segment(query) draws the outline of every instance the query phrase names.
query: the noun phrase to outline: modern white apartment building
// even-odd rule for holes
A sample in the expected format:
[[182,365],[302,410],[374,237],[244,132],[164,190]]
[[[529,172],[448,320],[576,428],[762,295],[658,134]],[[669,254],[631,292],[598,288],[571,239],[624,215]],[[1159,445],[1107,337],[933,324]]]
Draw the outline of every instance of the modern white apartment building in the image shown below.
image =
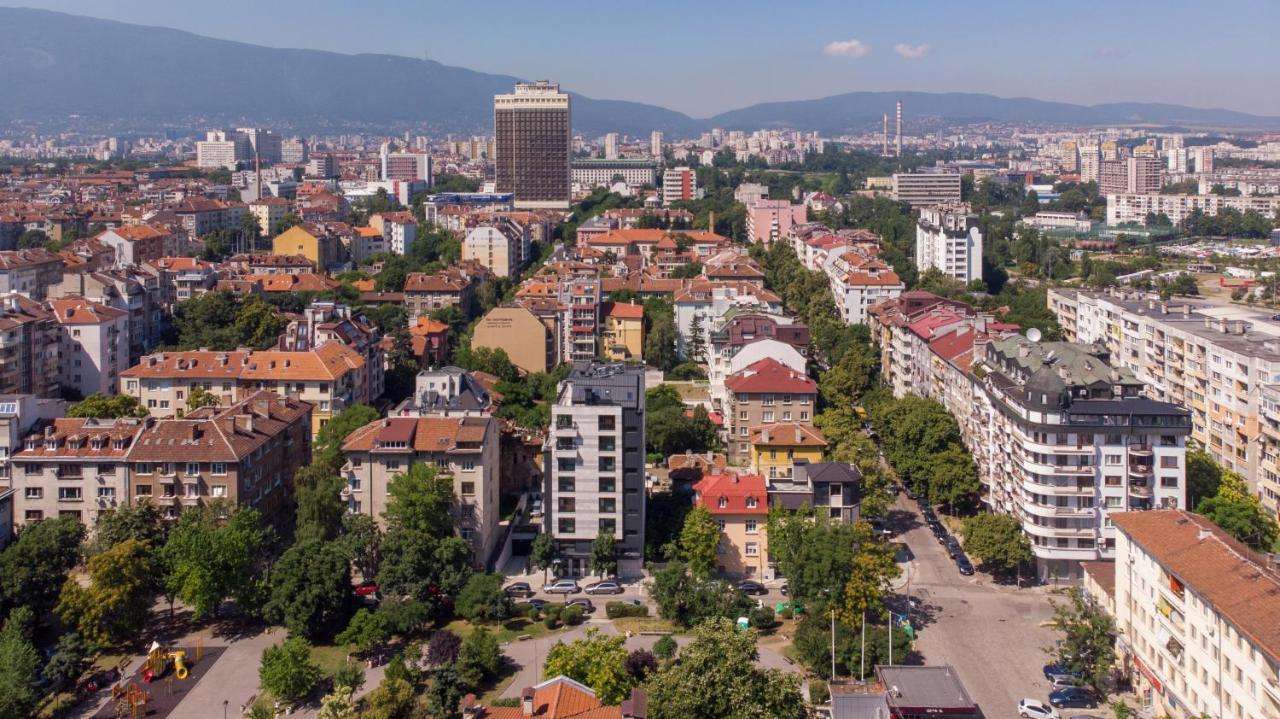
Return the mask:
[[129,313],[78,297],[52,299],[48,303],[62,329],[58,350],[60,384],[84,397],[96,394],[111,396],[117,393],[120,373],[130,368]]
[[498,277],[518,278],[522,262],[523,237],[519,227],[513,222],[501,220],[474,227],[469,231],[462,243],[462,259],[476,261],[490,270]]
[[1221,719],[1278,719],[1280,712],[1280,578],[1274,562],[1253,553],[1203,517],[1185,510],[1118,513],[1111,517],[1116,533],[1115,565],[1088,567],[1090,572],[1114,571],[1114,617],[1118,630],[1117,647],[1142,702],[1157,714],[1183,719],[1206,716]]
[[675,201],[700,199],[701,195],[697,185],[696,173],[690,167],[682,166],[668,169],[663,173],[662,200],[664,205],[669,205]]
[[982,278],[983,237],[974,214],[967,204],[960,203],[921,208],[916,230],[916,264],[921,274],[932,268],[936,268],[946,276],[964,283]]
[[1229,208],[1242,212],[1254,211],[1266,217],[1273,217],[1280,208],[1280,197],[1197,195],[1125,194],[1107,195],[1107,221],[1111,226],[1130,222],[1143,223],[1148,214],[1165,214],[1175,225],[1197,210],[1206,215],[1215,215],[1223,209]]
[[960,202],[962,198],[961,189],[961,175],[957,172],[933,172],[923,171],[914,173],[899,173],[893,175],[893,197],[896,201],[909,203],[914,209],[935,205]]
[[206,140],[196,142],[197,158],[197,167],[203,169],[223,168],[235,171],[239,162],[246,161],[251,158],[252,154],[248,138],[234,133],[228,133],[221,131],[209,131],[206,136]]
[[1149,397],[1188,407],[1192,418],[1192,439],[1223,466],[1244,476],[1252,489],[1272,512],[1280,511],[1280,382],[1280,324],[1270,313],[1244,307],[1183,298],[1162,302],[1153,295],[1050,289],[1049,304],[1069,340],[1106,346],[1112,362],[1135,373],[1144,383]]
[[859,247],[852,246],[830,253],[821,268],[828,277],[834,300],[845,324],[867,324],[868,310],[877,303],[895,298],[905,290],[905,284],[889,264]]
[[602,533],[614,534],[617,545],[618,570],[620,576],[639,576],[642,570],[645,518],[645,392],[643,367],[585,362],[577,363],[559,386],[544,451],[545,530],[551,533],[564,563],[560,571],[574,577],[589,573],[592,542]]
[[658,170],[657,163],[652,160],[640,158],[636,159],[582,159],[574,160],[571,165],[572,184],[582,189],[603,186],[611,186],[617,178],[629,186],[637,187],[646,186],[653,187],[657,185]]
[[610,132],[605,135],[604,140],[604,158],[608,160],[618,159],[618,151],[619,135],[615,132]]
[[664,139],[662,131],[655,130],[651,133],[650,142],[650,153],[652,157],[657,158],[663,157],[663,141]]

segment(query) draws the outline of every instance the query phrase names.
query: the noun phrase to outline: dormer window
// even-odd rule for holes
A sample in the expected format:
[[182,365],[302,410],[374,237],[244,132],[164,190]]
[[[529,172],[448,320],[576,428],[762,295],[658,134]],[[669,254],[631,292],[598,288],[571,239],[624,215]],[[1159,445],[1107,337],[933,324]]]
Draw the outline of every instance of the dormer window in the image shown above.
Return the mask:
[[96,437],[91,440],[91,448],[95,450],[99,450],[103,448],[104,444],[103,439],[99,437]]
[[722,496],[718,500],[718,507],[722,509],[727,507],[727,498]]
[[125,449],[127,443],[126,439],[118,438],[113,441],[113,445],[114,449],[119,450]]
[[27,439],[24,443],[24,448],[27,450],[35,450],[37,446],[37,441],[34,439]]
[[46,440],[45,445],[45,449],[51,451],[57,449],[58,445],[57,439],[51,438]]
[[77,438],[73,439],[68,439],[68,449],[74,451],[80,449],[82,445],[82,441]]
[[752,496],[746,498],[746,508],[753,509],[757,507],[757,499]]

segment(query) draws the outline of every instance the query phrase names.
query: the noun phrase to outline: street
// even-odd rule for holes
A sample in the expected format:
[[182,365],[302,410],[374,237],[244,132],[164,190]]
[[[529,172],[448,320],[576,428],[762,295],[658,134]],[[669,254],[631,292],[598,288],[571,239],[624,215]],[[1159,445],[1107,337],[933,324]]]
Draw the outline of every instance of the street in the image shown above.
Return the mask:
[[926,526],[914,502],[899,496],[890,515],[890,525],[897,535],[893,541],[906,542],[913,556],[901,590],[922,601],[920,610],[911,617],[919,632],[916,647],[928,665],[952,664],[983,715],[990,718],[1016,716],[1015,706],[1022,697],[1046,699],[1050,689],[1041,669],[1049,661],[1044,649],[1053,645],[1055,633],[1043,624],[1053,617],[1048,592],[1043,586],[1020,589],[993,583],[990,577],[980,572],[971,577],[960,576],[953,561]]

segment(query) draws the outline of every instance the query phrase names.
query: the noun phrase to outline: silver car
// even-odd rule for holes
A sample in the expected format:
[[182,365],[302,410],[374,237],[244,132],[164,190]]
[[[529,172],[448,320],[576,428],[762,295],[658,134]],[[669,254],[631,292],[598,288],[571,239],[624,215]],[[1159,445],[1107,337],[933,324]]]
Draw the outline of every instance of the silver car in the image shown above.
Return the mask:
[[544,593],[551,594],[574,594],[580,592],[581,589],[576,580],[568,579],[562,579],[543,586]]

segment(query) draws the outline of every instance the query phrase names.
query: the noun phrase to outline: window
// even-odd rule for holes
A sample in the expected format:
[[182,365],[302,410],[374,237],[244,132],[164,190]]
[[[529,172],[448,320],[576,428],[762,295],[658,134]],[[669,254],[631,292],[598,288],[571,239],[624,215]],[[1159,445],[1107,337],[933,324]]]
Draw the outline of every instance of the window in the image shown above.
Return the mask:
[[599,479],[599,493],[611,493],[616,492],[616,479],[609,477],[607,478],[603,477]]
[[609,415],[603,415],[599,417],[598,425],[598,429],[602,431],[614,431],[616,428],[616,417]]
[[571,429],[573,422],[572,415],[562,414],[556,416],[556,429]]
[[1119,465],[1122,463],[1122,455],[1118,454],[1106,454],[1105,457],[1105,464],[1112,466]]
[[1178,458],[1175,456],[1162,456],[1160,464],[1161,468],[1178,468]]
[[42,470],[41,465],[37,464],[28,464],[24,466],[24,475],[28,476],[41,474]]
[[718,498],[717,505],[720,508],[726,508],[728,503],[726,497],[722,496]]
[[758,544],[754,542],[748,542],[743,546],[745,547],[744,554],[749,557],[755,557],[759,555]]
[[141,497],[148,497],[152,495],[152,489],[151,485],[135,485],[135,495]]
[[200,495],[198,483],[186,483],[184,487],[186,497],[197,497]]
[[60,487],[58,491],[58,499],[61,501],[80,501],[82,498],[81,488],[77,487]]
[[115,499],[115,487],[99,487],[97,491],[97,497],[101,499]]
[[153,464],[144,462],[142,463],[138,463],[135,468],[135,473],[140,474],[151,474],[153,471]]
[[558,520],[558,534],[572,534],[576,533],[575,520],[571,518],[562,518]]
[[466,458],[461,461],[461,469],[464,471],[475,471],[475,460],[471,458]]
[[1107,475],[1104,479],[1105,486],[1110,487],[1118,487],[1122,486],[1122,481],[1120,477],[1112,475]]
[[197,462],[187,462],[186,465],[186,472],[185,472],[187,476],[194,476],[199,475],[200,469],[200,464]]
[[601,436],[599,439],[599,450],[605,452],[611,452],[616,450],[616,438],[613,436]]
[[461,483],[461,494],[466,495],[474,495],[475,491],[475,483],[470,481],[466,481]]
[[387,470],[395,471],[400,468],[400,460],[386,460],[386,466]]
[[227,475],[227,468],[225,463],[217,462],[219,463],[212,463],[211,468],[211,473],[214,475]]
[[762,422],[771,423],[775,421],[774,411],[770,410],[762,411]]
[[575,459],[571,457],[561,457],[557,459],[557,466],[560,471],[572,471],[575,466]]
[[31,510],[29,509],[25,511],[24,516],[25,521],[30,522],[35,522],[43,520],[43,512],[40,510]]
[[558,478],[558,491],[563,492],[575,492],[575,481],[574,477],[569,477],[563,476]]
[[559,512],[570,513],[574,512],[576,503],[574,497],[559,497],[557,505]]
[[1175,476],[1162,476],[1160,479],[1162,488],[1175,488],[1179,486],[1179,478]]
[[220,498],[227,496],[227,489],[226,485],[216,484],[211,486],[211,496]]
[[746,499],[746,508],[752,509],[757,507],[757,498],[748,496]]
[[616,498],[601,498],[599,501],[599,512],[604,513],[612,513],[616,512]]
[[784,411],[782,414],[782,421],[787,422],[792,421],[792,413],[789,411]]
[[26,499],[43,499],[43,489],[39,487],[26,487],[24,495]]
[[616,471],[616,457],[599,457],[599,471],[606,472]]
[[603,518],[599,520],[599,533],[611,535],[616,534],[616,520],[612,518]]
[[757,520],[753,519],[749,519],[745,521],[745,529],[746,533],[750,534],[754,534],[758,533],[758,524]]

